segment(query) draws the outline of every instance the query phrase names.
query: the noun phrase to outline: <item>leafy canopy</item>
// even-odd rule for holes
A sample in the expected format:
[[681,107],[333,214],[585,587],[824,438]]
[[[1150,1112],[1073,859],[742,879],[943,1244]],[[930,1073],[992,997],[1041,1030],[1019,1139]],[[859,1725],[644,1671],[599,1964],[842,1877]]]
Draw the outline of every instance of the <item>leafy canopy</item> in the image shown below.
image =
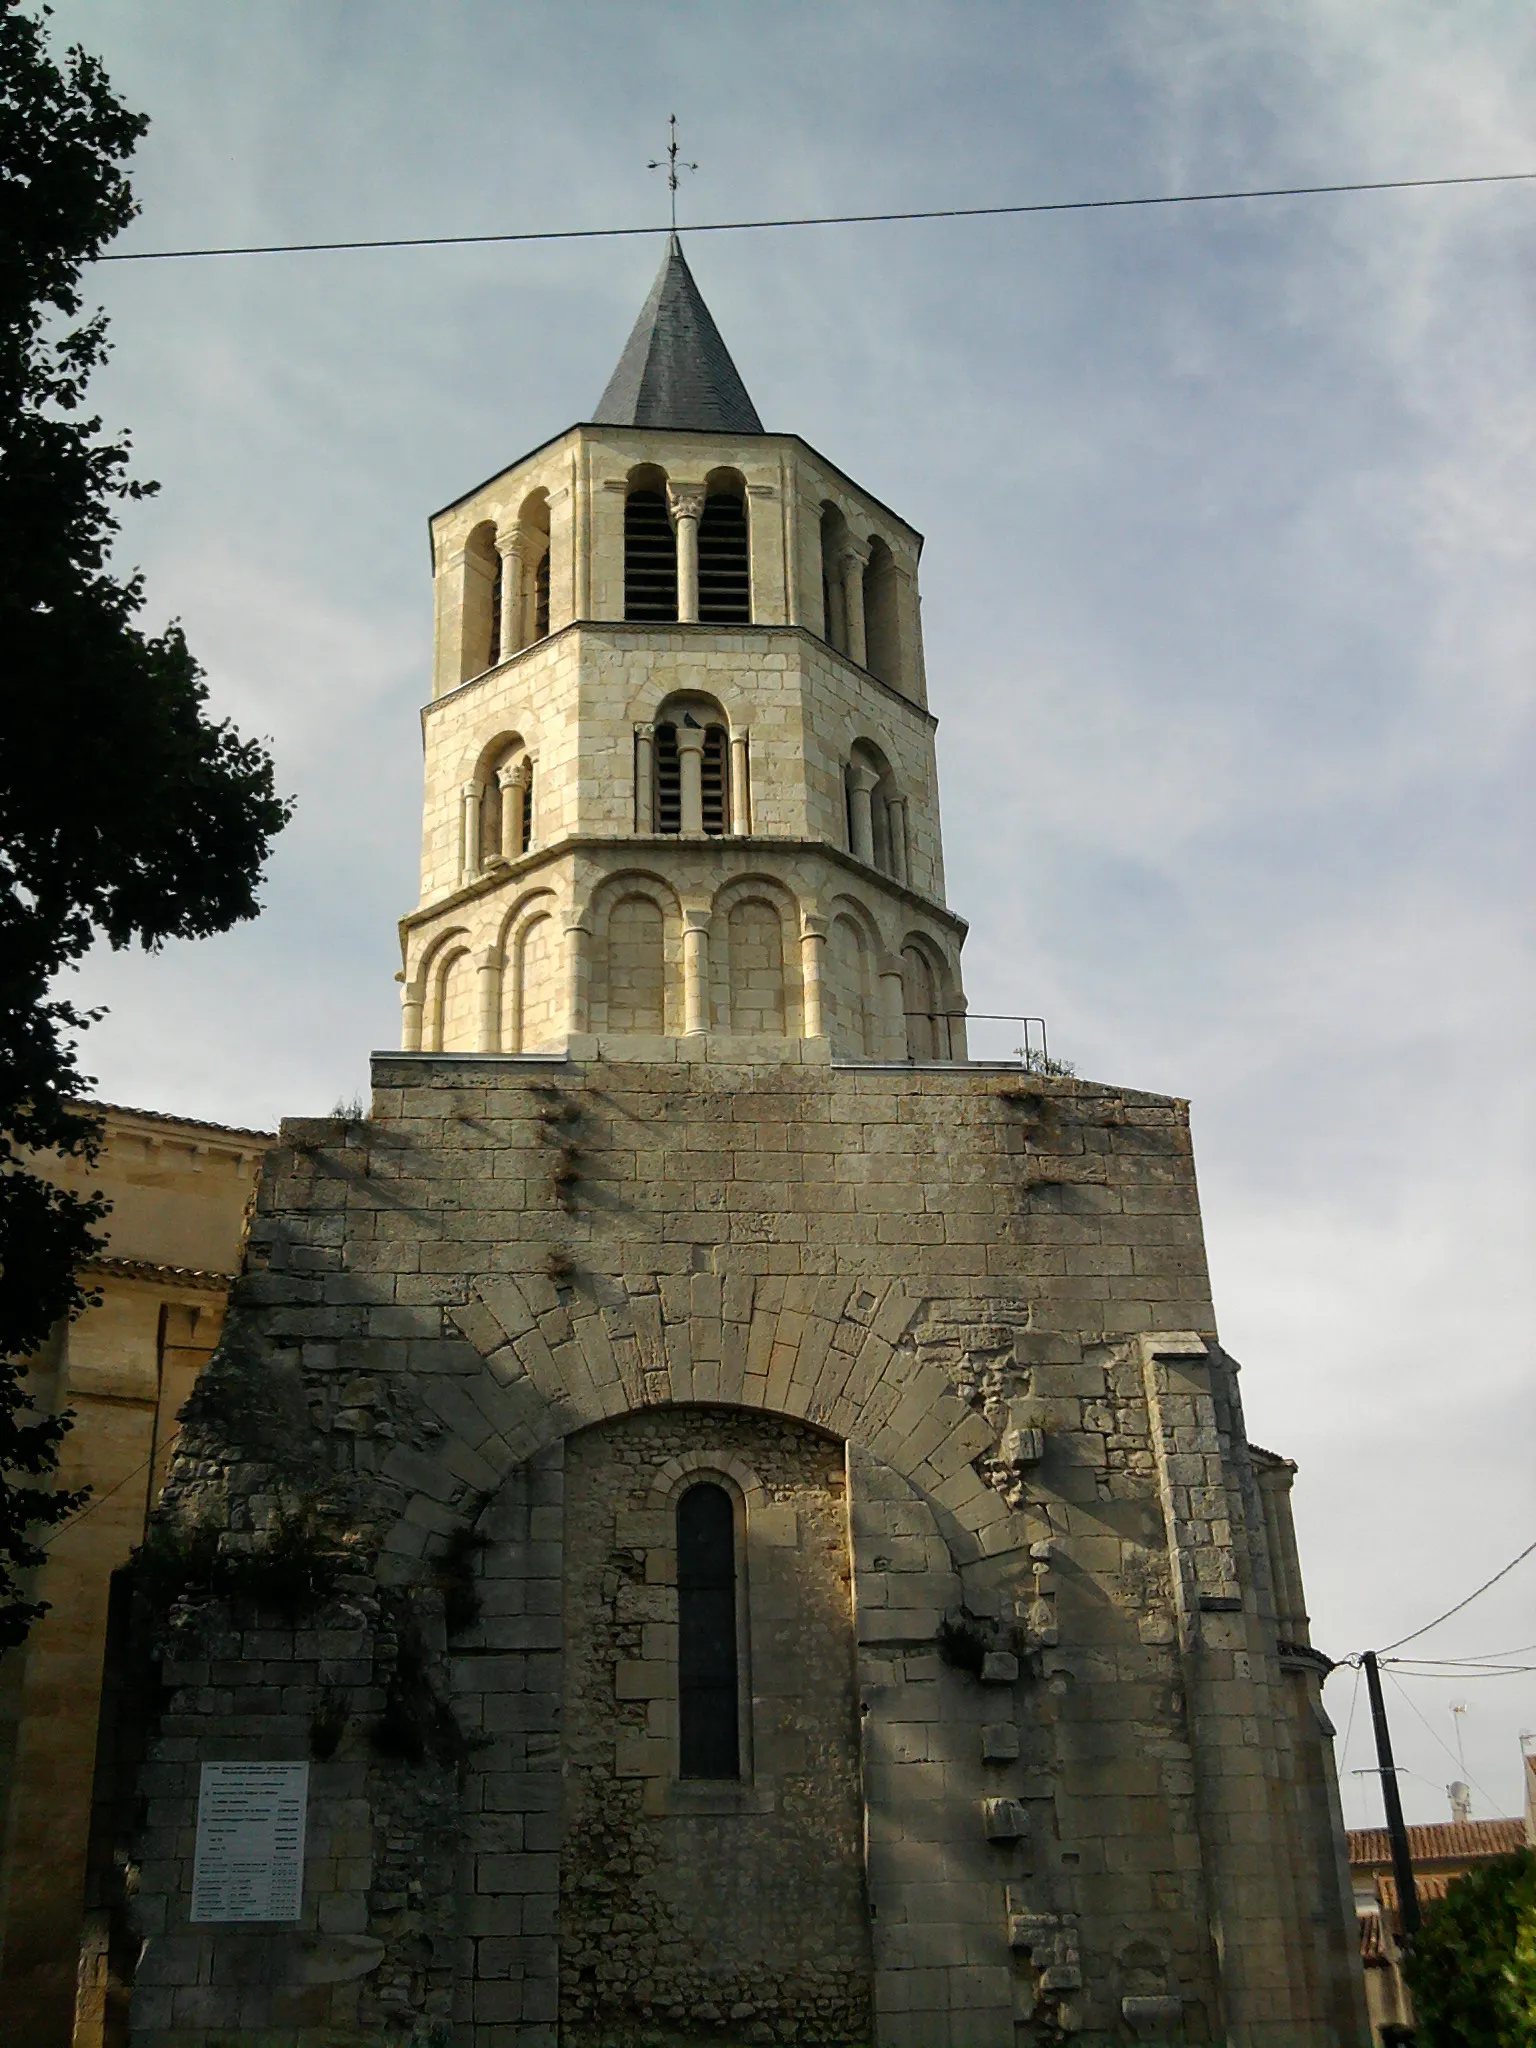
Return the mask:
[[1455,1880],[1443,1900],[1430,1905],[1405,1967],[1418,2025],[1416,2037],[1422,2048],[1525,2048],[1536,2039],[1536,1854],[1527,1849],[1477,1867]]
[[[128,441],[82,410],[89,379],[108,353],[104,315],[84,308],[81,271],[138,212],[123,167],[148,125],[117,99],[99,62],[77,47],[54,60],[41,22],[0,0],[0,642],[7,668],[0,694],[0,1362],[26,1357],[87,1300],[77,1269],[102,1244],[95,1232],[107,1204],[63,1189],[46,1178],[47,1155],[93,1157],[101,1125],[78,1105],[89,1080],[77,1069],[75,1036],[94,1019],[55,992],[56,978],[103,936],[114,948],[217,933],[257,913],[256,888],[271,840],[289,816],[265,749],[207,713],[207,685],[178,625],[146,633],[142,578],[114,573],[110,560],[121,502],[148,497],[156,487],[130,476]],[[20,1640],[40,1611],[16,1575],[42,1558],[30,1532],[58,1523],[79,1501],[35,1483],[54,1470],[67,1418],[38,1416],[14,1365],[0,1363],[0,1650]]]

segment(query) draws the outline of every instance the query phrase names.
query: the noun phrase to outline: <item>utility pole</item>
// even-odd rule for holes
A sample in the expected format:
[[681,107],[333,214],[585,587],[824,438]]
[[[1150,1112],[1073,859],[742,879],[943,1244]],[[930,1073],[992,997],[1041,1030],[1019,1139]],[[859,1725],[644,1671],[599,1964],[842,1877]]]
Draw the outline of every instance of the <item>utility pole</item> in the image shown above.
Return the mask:
[[1391,1849],[1395,1882],[1399,1900],[1399,1912],[1405,1944],[1411,1943],[1420,1930],[1421,1917],[1406,1828],[1404,1822],[1380,1680],[1376,1651],[1365,1651],[1362,1656],[1372,1715],[1384,1806]]

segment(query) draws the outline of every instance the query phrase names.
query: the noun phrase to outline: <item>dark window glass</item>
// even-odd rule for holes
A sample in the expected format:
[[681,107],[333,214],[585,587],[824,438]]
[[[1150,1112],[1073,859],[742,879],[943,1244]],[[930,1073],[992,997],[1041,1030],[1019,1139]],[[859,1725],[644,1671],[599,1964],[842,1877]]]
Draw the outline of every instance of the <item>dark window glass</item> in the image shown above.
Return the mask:
[[681,780],[679,754],[675,725],[664,723],[656,726],[654,735],[655,798],[654,815],[654,829],[660,834],[679,834],[681,830]]
[[536,640],[547,636],[549,632],[550,612],[550,556],[547,548],[538,563],[534,573],[535,613],[534,636]]
[[731,1779],[739,1778],[738,1696],[734,1509],[730,1498],[718,1484],[693,1485],[682,1497],[677,1508],[680,1775],[684,1778]]
[[743,502],[733,495],[718,494],[707,497],[699,529],[699,618],[702,623],[750,623],[750,597],[748,529]]
[[534,766],[531,760],[527,764],[523,793],[523,804],[521,824],[521,839],[520,852],[529,852],[532,843],[534,816]]
[[632,621],[676,622],[677,616],[677,572],[675,536],[664,496],[656,491],[636,490],[628,495],[625,508],[625,619]]
[[503,558],[498,551],[492,584],[487,668],[496,666],[501,658],[501,629],[505,564]]

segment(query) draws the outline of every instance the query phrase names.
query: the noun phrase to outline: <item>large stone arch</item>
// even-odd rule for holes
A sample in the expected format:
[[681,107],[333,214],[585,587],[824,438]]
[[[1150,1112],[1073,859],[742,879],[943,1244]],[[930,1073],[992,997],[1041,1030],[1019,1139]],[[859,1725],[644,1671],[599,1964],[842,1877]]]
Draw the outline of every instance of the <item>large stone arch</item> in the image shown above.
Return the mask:
[[423,1572],[434,1539],[470,1522],[517,1468],[595,1422],[656,1406],[719,1404],[802,1418],[900,1475],[929,1505],[960,1567],[1014,1550],[1022,1538],[1001,1495],[978,1474],[972,1461],[997,1446],[992,1428],[956,1392],[946,1375],[902,1342],[923,1307],[900,1283],[842,1278],[794,1283],[769,1277],[647,1274],[604,1284],[603,1298],[562,1296],[539,1276],[481,1278],[470,1301],[448,1311],[466,1341],[457,1370],[421,1376],[420,1395],[443,1429],[429,1452],[400,1449],[386,1461],[383,1474],[406,1487],[409,1498],[384,1544],[383,1575],[405,1583]]

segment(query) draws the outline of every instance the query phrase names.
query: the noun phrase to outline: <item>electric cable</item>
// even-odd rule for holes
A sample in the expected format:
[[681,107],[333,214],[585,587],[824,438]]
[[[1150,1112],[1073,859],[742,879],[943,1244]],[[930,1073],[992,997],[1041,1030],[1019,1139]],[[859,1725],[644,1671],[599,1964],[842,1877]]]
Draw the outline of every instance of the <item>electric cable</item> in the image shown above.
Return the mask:
[[[837,216],[798,216],[694,223],[685,228],[692,235],[848,225],[888,224],[1198,205],[1240,201],[1497,185],[1536,181],[1536,171],[1242,189],[862,213]],[[644,225],[268,244],[112,251],[88,260],[101,263],[199,259],[216,257],[341,252],[631,238],[668,233],[666,226]]]
[[[1465,1766],[1420,1711],[1410,1696],[1394,1677],[1394,1683],[1398,1692],[1425,1729],[1444,1751],[1460,1772]],[[1498,1803],[1467,1771],[1467,1780],[1487,1803],[1491,1811],[1496,1811]]]
[[1417,1639],[1461,1611],[1502,1579],[1526,1558],[1536,1552],[1535,1540],[1509,1563],[1465,1598],[1427,1624],[1383,1648],[1379,1654],[1385,1656],[1389,1652]]
[[133,1479],[143,1472],[174,1445],[179,1437],[179,1431],[163,1446],[159,1447],[122,1477],[104,1493],[97,1495],[62,1521],[38,1547],[46,1551],[65,1533],[75,1528],[99,1508],[107,1503]]

